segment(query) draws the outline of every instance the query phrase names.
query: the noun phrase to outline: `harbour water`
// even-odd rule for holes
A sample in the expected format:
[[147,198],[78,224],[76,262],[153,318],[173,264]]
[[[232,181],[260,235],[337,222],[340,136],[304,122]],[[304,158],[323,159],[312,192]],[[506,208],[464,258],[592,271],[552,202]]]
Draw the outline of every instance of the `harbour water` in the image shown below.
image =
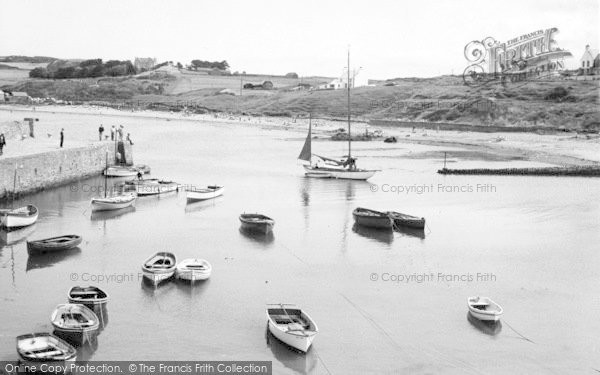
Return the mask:
[[[296,159],[306,134],[239,124],[208,124],[193,121],[37,113],[41,123],[50,130],[64,126],[68,136],[93,139],[98,125],[123,124],[134,140],[135,162],[151,165],[153,176],[195,186],[225,184],[225,195],[213,201],[186,205],[185,193],[139,198],[134,210],[91,215],[89,201],[105,183],[100,177],[32,195],[15,202],[16,206],[31,202],[41,210],[36,226],[2,239],[0,262],[0,360],[16,360],[15,337],[28,332],[51,331],[50,314],[57,304],[67,302],[67,290],[73,285],[96,285],[110,294],[106,326],[94,343],[80,349],[80,360],[273,360],[274,373],[356,374],[377,373],[589,373],[600,367],[598,286],[600,282],[600,180],[583,178],[480,176],[438,176],[445,150],[460,156],[450,158],[463,168],[529,166],[535,163],[467,157],[457,148],[375,142],[352,144],[360,167],[382,169],[370,182],[306,179]],[[266,333],[265,304],[278,302],[299,304],[316,320],[320,331],[311,350],[305,356],[292,351]],[[156,251],[173,251],[179,259],[197,257],[209,260],[213,268],[210,280],[192,285],[171,281],[153,289],[141,281],[141,263]],[[403,212],[427,218],[426,231],[383,232],[354,227],[351,211],[358,206]],[[80,250],[45,257],[29,258],[24,240],[26,234],[30,240],[62,234],[78,234],[84,237]],[[504,307],[502,324],[492,329],[468,318],[466,300],[470,295],[488,295]],[[239,230],[238,215],[244,212],[261,212],[277,220],[272,237],[250,235]],[[313,152],[326,155],[345,155],[345,142],[314,141]]]

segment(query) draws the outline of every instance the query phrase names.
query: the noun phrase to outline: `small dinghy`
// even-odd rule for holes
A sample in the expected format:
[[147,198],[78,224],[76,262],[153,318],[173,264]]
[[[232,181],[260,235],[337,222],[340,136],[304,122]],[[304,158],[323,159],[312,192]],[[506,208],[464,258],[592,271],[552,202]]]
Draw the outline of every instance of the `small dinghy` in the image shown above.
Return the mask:
[[74,333],[79,334],[95,332],[99,327],[99,320],[95,313],[84,305],[70,303],[58,305],[51,316],[51,322],[57,332],[62,333]]
[[243,229],[249,231],[254,231],[264,233],[268,233],[272,231],[275,221],[269,217],[261,214],[241,214],[239,218]]
[[91,200],[92,212],[103,211],[119,210],[125,208],[134,206],[137,196],[135,193],[127,193],[119,195],[110,197],[98,198],[92,198]]
[[212,271],[212,267],[209,262],[203,259],[186,259],[177,264],[176,270],[176,277],[180,279],[191,281],[201,280],[205,280],[209,278]]
[[503,312],[502,307],[487,297],[482,297],[477,296],[473,297],[469,297],[467,300],[468,306],[469,311],[473,317],[483,321],[498,321]]
[[64,235],[40,240],[32,241],[28,241],[27,244],[28,253],[33,254],[51,252],[67,250],[74,248],[81,244],[82,240],[82,237],[77,235]]
[[136,176],[138,173],[138,169],[134,168],[135,167],[123,166],[109,166],[111,167],[107,167],[104,171],[104,175],[107,177],[129,177]]
[[356,224],[361,225],[366,227],[382,229],[391,229],[393,226],[393,221],[387,213],[359,207],[353,211],[353,216]]
[[37,221],[39,212],[36,206],[30,205],[29,205],[15,209],[0,209],[0,226],[9,230],[25,227],[33,224]]
[[421,218],[397,212],[390,211],[385,213],[391,217],[395,226],[400,227],[405,227],[419,229],[424,229],[425,225],[425,218],[421,217]]
[[318,332],[318,328],[312,318],[298,307],[292,304],[269,304],[266,310],[268,322],[268,328],[272,335],[284,343],[291,347],[306,353],[309,349],[315,337]]
[[162,194],[175,191],[179,189],[179,184],[175,182],[170,181],[158,180],[141,180],[133,184],[137,193],[139,196],[156,195]]
[[96,307],[107,303],[109,298],[108,294],[99,288],[98,287],[90,286],[86,287],[76,286],[69,290],[68,295],[68,299],[69,303],[77,304],[81,304],[92,309]]
[[143,276],[155,285],[159,284],[162,281],[169,279],[174,275],[176,268],[176,258],[174,254],[167,252],[158,252],[145,261],[142,266]]
[[222,195],[224,192],[224,186],[208,186],[205,188],[190,188],[186,189],[186,197],[188,201],[199,201],[203,200],[212,199]]
[[49,333],[34,333],[17,336],[16,340],[16,348],[21,361],[26,364],[39,365],[43,363],[75,362],[77,354],[76,349],[65,341]]

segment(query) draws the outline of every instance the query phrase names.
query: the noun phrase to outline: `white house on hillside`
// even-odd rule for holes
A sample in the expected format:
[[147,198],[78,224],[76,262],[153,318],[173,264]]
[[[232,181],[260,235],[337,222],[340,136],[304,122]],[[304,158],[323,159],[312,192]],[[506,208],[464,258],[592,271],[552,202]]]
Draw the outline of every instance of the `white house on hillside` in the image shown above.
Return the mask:
[[586,45],[584,53],[580,60],[580,68],[583,69],[584,73],[588,74],[593,72],[594,70],[598,70],[600,67],[600,56],[598,50],[590,49],[590,45]]

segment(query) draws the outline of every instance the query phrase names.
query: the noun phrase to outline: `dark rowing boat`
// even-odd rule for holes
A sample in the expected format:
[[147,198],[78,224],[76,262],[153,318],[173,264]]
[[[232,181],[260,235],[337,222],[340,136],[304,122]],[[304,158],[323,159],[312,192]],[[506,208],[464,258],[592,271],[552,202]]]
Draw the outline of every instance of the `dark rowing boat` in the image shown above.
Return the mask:
[[390,211],[385,213],[393,219],[394,225],[398,227],[404,227],[420,229],[424,229],[425,225],[425,219],[422,217],[418,217],[397,212]]
[[261,214],[241,214],[239,218],[243,229],[250,231],[254,231],[263,233],[267,233],[271,232],[274,225],[275,225],[275,221],[269,217]]
[[41,253],[58,251],[67,250],[76,247],[82,243],[82,237],[77,235],[64,235],[40,240],[32,241],[28,241],[27,244],[28,253]]
[[88,307],[92,306],[93,307],[107,303],[109,298],[107,293],[97,287],[91,286],[86,287],[76,286],[71,288],[68,294],[68,299],[69,303],[82,304]]
[[356,223],[363,226],[372,228],[385,229],[392,229],[393,225],[393,221],[387,213],[359,207],[353,211],[353,216]]

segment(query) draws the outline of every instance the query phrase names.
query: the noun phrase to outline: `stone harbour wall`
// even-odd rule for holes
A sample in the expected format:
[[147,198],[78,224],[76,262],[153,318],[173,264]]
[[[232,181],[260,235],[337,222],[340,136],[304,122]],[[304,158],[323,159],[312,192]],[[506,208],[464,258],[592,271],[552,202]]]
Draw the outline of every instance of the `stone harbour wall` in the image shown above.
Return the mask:
[[106,166],[107,152],[109,163],[115,159],[115,148],[113,143],[100,143],[87,146],[68,148],[23,156],[0,158],[0,199],[5,199],[15,192],[20,195],[30,193],[65,184],[84,178],[100,174]]

